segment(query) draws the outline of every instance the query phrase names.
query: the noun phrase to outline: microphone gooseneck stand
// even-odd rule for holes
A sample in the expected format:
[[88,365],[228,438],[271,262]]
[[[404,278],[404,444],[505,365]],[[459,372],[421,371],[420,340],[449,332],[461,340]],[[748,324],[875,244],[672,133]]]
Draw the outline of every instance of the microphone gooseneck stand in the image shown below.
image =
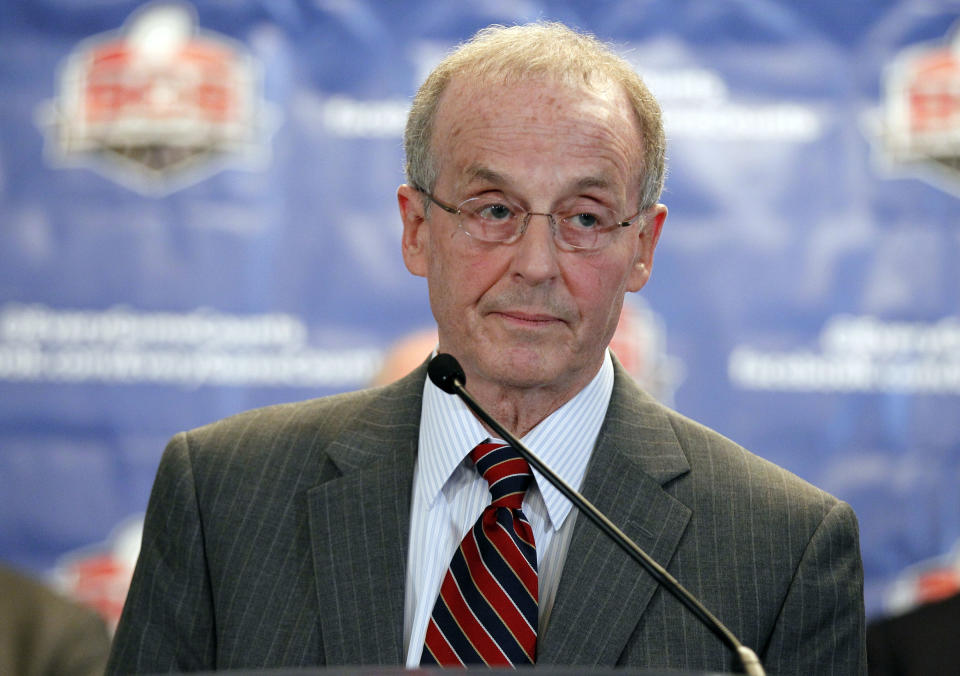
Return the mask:
[[584,514],[648,572],[652,577],[672,594],[726,645],[738,656],[747,676],[766,676],[761,662],[753,650],[745,645],[668,572],[625,534],[591,503],[555,473],[510,432],[484,410],[465,389],[465,375],[459,363],[452,355],[441,353],[432,359],[428,367],[428,374],[432,382],[444,392],[458,395],[474,413],[520,453],[524,458]]

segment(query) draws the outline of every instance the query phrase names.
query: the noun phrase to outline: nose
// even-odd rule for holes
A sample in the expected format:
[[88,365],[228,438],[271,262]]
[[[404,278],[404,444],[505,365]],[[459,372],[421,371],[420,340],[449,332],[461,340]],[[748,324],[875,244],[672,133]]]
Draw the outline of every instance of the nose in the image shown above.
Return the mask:
[[519,240],[514,244],[512,264],[513,273],[531,285],[537,285],[554,278],[559,274],[556,245],[554,239],[554,222],[551,214],[530,212],[527,217],[527,223]]

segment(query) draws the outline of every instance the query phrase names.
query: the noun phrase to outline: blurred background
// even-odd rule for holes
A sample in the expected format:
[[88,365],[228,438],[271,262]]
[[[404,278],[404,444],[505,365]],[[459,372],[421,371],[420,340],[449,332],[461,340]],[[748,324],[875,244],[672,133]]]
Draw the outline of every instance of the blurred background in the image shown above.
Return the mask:
[[424,281],[408,274],[400,257],[395,188],[403,181],[401,135],[410,96],[440,55],[484,25],[558,19],[610,41],[642,74],[663,105],[669,142],[668,217],[648,287],[629,299],[614,348],[639,381],[664,402],[851,503],[860,518],[868,617],[890,614],[960,591],[960,19],[960,2],[952,0],[729,0],[484,1],[246,0],[147,4],[114,0],[37,0],[0,3],[0,558],[116,620],[139,544],[140,521],[161,453],[170,435],[245,409],[362,387],[376,378],[396,345],[419,340],[432,325]]

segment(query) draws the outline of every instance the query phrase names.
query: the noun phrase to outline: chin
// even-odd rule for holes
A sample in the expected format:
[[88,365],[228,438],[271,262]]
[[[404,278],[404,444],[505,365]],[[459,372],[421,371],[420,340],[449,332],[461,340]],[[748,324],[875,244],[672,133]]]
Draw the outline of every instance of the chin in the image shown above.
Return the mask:
[[491,379],[501,385],[517,389],[529,389],[554,384],[563,378],[564,374],[569,372],[569,368],[559,368],[555,360],[545,359],[543,353],[535,350],[507,350],[495,354],[487,362],[485,371],[491,375]]

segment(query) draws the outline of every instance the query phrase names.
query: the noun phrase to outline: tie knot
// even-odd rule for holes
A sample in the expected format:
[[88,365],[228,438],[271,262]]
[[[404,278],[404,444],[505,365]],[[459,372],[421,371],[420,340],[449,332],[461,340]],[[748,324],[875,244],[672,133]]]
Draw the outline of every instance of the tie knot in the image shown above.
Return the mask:
[[492,498],[492,506],[514,509],[521,509],[524,495],[532,478],[531,470],[528,463],[512,446],[497,443],[483,442],[471,451],[470,456],[478,470],[488,483]]

